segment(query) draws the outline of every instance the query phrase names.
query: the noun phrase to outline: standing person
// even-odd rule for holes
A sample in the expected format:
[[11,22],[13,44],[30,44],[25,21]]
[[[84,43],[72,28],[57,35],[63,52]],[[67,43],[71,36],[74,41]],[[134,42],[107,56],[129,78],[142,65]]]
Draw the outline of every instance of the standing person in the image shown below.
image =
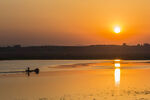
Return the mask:
[[28,67],[26,71],[27,75],[30,76],[30,68]]

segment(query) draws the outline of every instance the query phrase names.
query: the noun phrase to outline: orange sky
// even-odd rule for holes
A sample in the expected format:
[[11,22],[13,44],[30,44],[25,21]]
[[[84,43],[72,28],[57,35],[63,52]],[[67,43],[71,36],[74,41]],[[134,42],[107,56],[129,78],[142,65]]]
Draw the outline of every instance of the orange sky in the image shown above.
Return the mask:
[[[134,44],[148,42],[150,43],[149,36],[150,38],[150,0],[1,0],[0,3],[0,45],[11,45],[15,44],[30,45],[78,45],[101,44],[121,44],[125,42],[129,44]],[[120,34],[114,34],[113,29],[116,25],[120,26],[122,30]]]

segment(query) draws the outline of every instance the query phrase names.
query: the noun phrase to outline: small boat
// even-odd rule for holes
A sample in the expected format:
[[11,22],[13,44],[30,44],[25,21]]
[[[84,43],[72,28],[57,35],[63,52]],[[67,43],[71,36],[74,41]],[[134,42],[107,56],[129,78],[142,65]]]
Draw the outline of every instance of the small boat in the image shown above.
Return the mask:
[[34,73],[39,74],[39,70],[40,72],[39,68],[33,69],[35,70],[30,70],[29,66],[26,71],[25,69],[25,71],[28,75],[29,76],[31,72],[36,72]]

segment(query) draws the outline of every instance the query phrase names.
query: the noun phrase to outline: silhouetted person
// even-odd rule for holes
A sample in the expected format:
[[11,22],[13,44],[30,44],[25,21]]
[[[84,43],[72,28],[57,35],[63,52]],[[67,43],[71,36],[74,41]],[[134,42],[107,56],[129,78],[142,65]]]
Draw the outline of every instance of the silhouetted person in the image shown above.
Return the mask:
[[27,75],[30,76],[30,68],[28,67],[26,71]]
[[30,70],[29,66],[26,71],[24,72],[26,72],[28,76],[30,76],[30,72],[36,72],[34,73],[39,74],[39,70],[40,72],[39,68],[33,69],[35,70]]

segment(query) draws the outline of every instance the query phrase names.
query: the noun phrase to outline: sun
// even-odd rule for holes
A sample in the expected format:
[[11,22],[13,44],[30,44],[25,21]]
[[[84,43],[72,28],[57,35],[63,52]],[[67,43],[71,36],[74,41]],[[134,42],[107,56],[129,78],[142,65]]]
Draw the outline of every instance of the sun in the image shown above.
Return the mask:
[[118,26],[117,25],[114,29],[114,32],[117,34],[119,34],[121,30],[122,29]]

